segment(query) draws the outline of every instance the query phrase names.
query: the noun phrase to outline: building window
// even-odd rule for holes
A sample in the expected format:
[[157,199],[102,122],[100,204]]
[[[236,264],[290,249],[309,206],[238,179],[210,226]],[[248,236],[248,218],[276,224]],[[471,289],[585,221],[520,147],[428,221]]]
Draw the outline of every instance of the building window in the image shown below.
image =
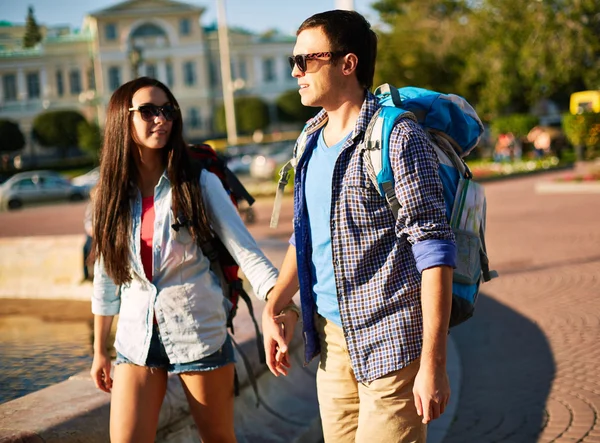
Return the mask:
[[157,77],[157,70],[156,65],[152,63],[148,63],[147,65],[146,63],[146,76],[152,78],[156,79]]
[[213,61],[209,62],[209,79],[211,87],[217,87],[219,84],[220,80],[219,76],[219,72],[217,66]]
[[97,89],[96,88],[95,79],[95,72],[93,67],[91,68],[89,68],[87,72],[88,76],[88,85],[89,85],[88,89],[93,90]]
[[267,58],[263,60],[263,81],[266,82],[272,82],[274,81],[276,77],[275,72],[275,60],[272,58]]
[[64,90],[63,75],[62,71],[56,71],[56,82],[57,94],[60,98],[64,95]]
[[82,92],[80,71],[78,69],[74,69],[70,71],[69,75],[70,91],[71,95],[76,95]]
[[190,108],[189,113],[189,126],[192,128],[200,128],[201,124],[200,125],[201,122],[198,110],[195,108]]
[[3,81],[4,101],[17,101],[17,91],[16,76],[13,74],[3,75]]
[[109,41],[113,41],[117,39],[117,31],[116,24],[112,23],[109,23],[105,25],[105,30],[106,40]]
[[167,84],[169,87],[173,87],[174,83],[174,78],[173,67],[171,63],[166,63],[166,78]]
[[121,75],[120,68],[115,66],[109,68],[108,72],[109,84],[109,89],[112,91],[116,90],[121,84]]
[[242,80],[247,80],[247,70],[246,61],[244,60],[240,60],[238,65],[239,73],[239,78],[244,79]]
[[185,36],[190,35],[191,33],[191,27],[190,20],[188,19],[181,19],[179,23],[180,35]]
[[196,82],[195,63],[191,61],[189,61],[184,63],[184,82],[186,86],[194,86]]
[[29,73],[26,76],[27,87],[28,99],[35,99],[40,97],[40,89],[39,72]]

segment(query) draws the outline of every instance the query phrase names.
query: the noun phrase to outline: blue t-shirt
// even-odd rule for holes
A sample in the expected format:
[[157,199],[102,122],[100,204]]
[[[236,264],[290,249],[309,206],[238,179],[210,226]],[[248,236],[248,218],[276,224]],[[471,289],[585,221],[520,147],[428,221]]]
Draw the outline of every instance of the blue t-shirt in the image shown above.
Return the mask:
[[333,266],[330,227],[332,184],[333,173],[335,164],[342,147],[351,133],[335,145],[330,147],[326,146],[321,129],[317,144],[308,163],[306,175],[305,195],[310,228],[312,248],[312,264],[311,268],[313,285],[313,291],[318,313],[341,327],[341,321]]

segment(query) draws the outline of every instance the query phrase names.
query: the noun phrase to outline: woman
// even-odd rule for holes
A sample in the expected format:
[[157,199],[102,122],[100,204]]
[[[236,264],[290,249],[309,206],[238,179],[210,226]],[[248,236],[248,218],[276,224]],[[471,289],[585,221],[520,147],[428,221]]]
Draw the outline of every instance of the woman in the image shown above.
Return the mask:
[[[234,361],[232,345],[226,330],[226,307],[218,278],[210,270],[210,263],[198,246],[215,232],[238,262],[259,297],[264,299],[276,281],[277,271],[264,256],[247,230],[217,177],[206,171],[201,172],[192,167],[182,135],[182,118],[176,99],[165,85],[154,79],[143,77],[124,84],[113,93],[108,106],[99,182],[94,204],[93,249],[96,259],[92,309],[95,316],[94,357],[91,374],[98,388],[111,394],[110,433],[112,442],[154,442],[160,409],[166,390],[168,372],[179,374],[194,419],[203,442],[235,442],[233,421]],[[117,353],[113,380],[110,376],[110,359],[106,351],[107,339],[113,318],[117,313],[119,318],[115,342]]]

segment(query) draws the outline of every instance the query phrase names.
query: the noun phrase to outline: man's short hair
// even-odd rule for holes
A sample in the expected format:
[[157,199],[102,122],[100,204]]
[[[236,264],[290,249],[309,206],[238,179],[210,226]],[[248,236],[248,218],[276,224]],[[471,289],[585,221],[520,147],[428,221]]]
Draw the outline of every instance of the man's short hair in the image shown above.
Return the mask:
[[326,50],[333,52],[340,52],[345,54],[352,53],[358,57],[358,65],[356,71],[357,78],[360,85],[368,90],[372,87],[377,53],[377,37],[370,24],[362,15],[355,11],[337,10],[332,10],[326,12],[315,14],[304,21],[298,29],[296,36],[306,29],[321,28],[332,46]]

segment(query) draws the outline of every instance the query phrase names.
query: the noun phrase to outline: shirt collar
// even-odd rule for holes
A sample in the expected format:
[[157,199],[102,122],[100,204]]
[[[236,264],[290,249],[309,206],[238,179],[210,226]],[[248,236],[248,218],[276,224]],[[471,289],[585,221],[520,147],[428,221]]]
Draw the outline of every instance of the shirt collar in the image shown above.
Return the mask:
[[[363,103],[352,134],[352,138],[355,139],[366,131],[368,124],[375,113],[381,106],[375,96],[371,92],[367,90],[364,102]],[[326,111],[323,108],[317,115],[307,122],[306,129],[307,133],[311,133],[325,124],[328,120],[328,116]]]

